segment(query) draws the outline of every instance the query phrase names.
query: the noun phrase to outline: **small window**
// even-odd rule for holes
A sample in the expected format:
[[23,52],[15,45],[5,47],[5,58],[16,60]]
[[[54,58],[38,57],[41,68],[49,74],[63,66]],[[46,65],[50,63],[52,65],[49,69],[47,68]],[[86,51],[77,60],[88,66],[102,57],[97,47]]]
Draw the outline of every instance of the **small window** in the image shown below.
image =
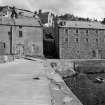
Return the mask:
[[76,52],[79,54],[79,51]]
[[87,29],[86,32],[87,37],[89,32]]
[[76,33],[78,33],[78,29],[76,29]]
[[86,40],[87,43],[89,41],[87,37]]
[[78,43],[78,38],[76,38],[76,42]]
[[88,30],[86,30],[87,35],[88,34]]
[[65,38],[65,42],[68,42],[68,38]]
[[92,51],[93,57],[96,57],[96,52],[94,50]]
[[19,31],[19,37],[23,37],[23,35],[22,31]]
[[4,44],[4,48],[6,48],[5,42]]
[[96,42],[98,42],[98,39],[96,39]]
[[10,30],[8,33],[8,36],[11,36],[12,34],[12,32]]
[[64,20],[64,25],[66,25],[66,22]]
[[8,35],[12,34],[10,33],[12,32],[8,32]]
[[98,34],[98,30],[96,30],[97,35]]
[[20,24],[19,28],[22,29],[22,26]]
[[65,29],[65,33],[68,34],[68,29]]

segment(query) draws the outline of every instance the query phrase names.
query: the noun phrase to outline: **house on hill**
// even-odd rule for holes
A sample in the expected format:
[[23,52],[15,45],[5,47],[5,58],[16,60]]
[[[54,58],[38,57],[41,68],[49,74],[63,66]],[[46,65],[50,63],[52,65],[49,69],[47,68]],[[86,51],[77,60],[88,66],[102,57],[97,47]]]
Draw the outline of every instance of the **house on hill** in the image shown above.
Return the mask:
[[40,19],[42,24],[43,24],[44,27],[50,27],[54,26],[54,14],[50,12],[39,12],[39,14],[38,15]]
[[45,57],[52,58],[57,58],[57,55],[55,41],[55,35],[56,37],[55,32],[55,22],[54,21],[55,17],[53,13],[49,12],[39,12],[38,16],[39,16],[40,19],[43,26],[43,52],[45,56]]

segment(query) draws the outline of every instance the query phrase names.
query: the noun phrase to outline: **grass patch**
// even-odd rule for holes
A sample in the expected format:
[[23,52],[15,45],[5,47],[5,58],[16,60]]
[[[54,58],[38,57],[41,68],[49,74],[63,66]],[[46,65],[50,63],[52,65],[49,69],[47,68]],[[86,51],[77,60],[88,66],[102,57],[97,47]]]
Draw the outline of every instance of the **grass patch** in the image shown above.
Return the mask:
[[102,84],[98,83],[95,83],[94,81],[96,77],[101,77],[105,78],[105,68],[103,60],[102,62],[97,61],[93,62],[95,61],[89,62],[89,61],[87,62],[79,62],[79,64],[77,68],[76,69],[77,73],[78,71],[77,75],[71,77],[65,78],[64,79],[64,80],[67,85],[74,93],[80,100],[83,104],[84,105],[105,105],[105,82],[101,83]]

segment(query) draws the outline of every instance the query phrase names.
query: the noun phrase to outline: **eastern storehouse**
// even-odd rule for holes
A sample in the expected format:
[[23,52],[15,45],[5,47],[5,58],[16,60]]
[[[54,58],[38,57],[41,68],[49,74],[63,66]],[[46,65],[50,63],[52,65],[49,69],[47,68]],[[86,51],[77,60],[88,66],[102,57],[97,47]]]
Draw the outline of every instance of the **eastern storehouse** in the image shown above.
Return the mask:
[[105,25],[104,25],[99,22],[91,22],[75,21],[58,21],[59,26],[58,30],[59,32],[58,36],[57,43],[59,47],[59,57],[63,59],[104,59],[105,57]]

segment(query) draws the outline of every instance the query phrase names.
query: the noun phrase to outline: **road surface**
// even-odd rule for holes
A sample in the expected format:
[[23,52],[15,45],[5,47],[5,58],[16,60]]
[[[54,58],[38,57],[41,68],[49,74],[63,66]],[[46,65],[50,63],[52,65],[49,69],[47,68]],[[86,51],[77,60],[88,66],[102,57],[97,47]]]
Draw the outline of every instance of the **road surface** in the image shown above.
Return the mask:
[[[49,86],[49,82],[46,77],[45,75],[45,71],[43,69],[43,63],[42,61],[38,61],[20,60],[15,60],[15,61],[10,63],[4,64],[0,64],[0,105],[51,105],[50,102],[51,101],[50,97]],[[36,80],[32,78],[38,77],[37,76],[41,79],[37,80],[36,78]]]

